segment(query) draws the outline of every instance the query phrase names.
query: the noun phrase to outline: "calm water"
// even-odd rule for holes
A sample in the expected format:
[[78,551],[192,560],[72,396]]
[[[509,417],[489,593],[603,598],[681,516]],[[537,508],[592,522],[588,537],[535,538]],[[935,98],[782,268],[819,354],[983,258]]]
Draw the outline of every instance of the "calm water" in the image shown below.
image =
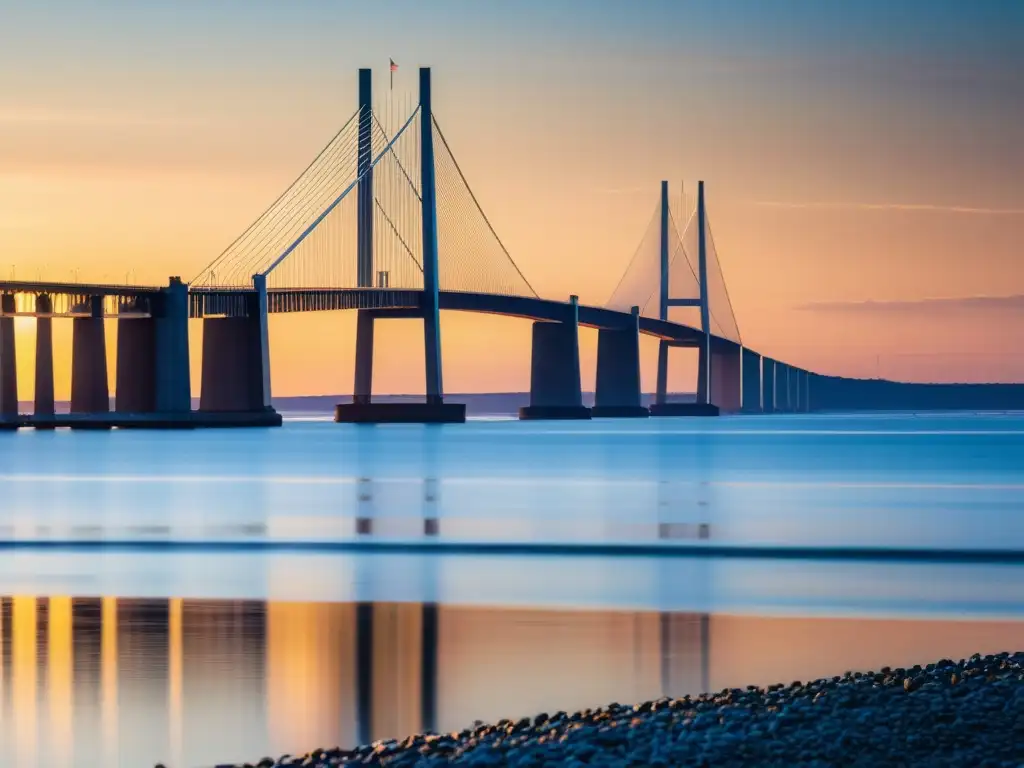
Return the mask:
[[[494,421],[440,428],[355,428],[318,421],[289,422],[282,430],[179,433],[20,433],[0,436],[0,539],[22,542],[0,557],[0,765],[30,768],[47,765],[201,766],[433,728],[450,730],[483,720],[755,683],[761,684],[1024,647],[1024,567],[1011,565],[716,557],[535,556],[487,554],[487,542],[641,542],[680,547],[806,544],[1024,550],[1024,416],[935,416],[807,416],[552,425]],[[102,540],[270,543],[375,540],[476,542],[479,551],[440,556],[421,549],[386,555],[330,550],[301,554],[286,548],[61,550],[61,544]]]

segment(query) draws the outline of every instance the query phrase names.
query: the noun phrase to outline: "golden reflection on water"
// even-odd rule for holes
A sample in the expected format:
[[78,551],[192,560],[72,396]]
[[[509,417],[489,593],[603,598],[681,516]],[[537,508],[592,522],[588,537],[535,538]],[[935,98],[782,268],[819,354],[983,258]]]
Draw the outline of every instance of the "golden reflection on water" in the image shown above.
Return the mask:
[[283,753],[295,749],[297,745],[312,745],[330,743],[352,743],[356,736],[355,692],[354,687],[356,658],[352,628],[355,617],[355,606],[350,604],[278,603],[268,603],[266,610],[266,688],[268,704],[267,726],[271,751]]
[[11,686],[13,739],[15,765],[35,765],[37,754],[37,646],[36,642],[37,602],[34,597],[14,597],[11,613],[12,655],[16,662],[13,666]]
[[184,745],[183,737],[182,711],[183,707],[182,684],[183,656],[182,638],[183,616],[182,618],[183,602],[179,597],[169,600],[168,611],[168,730],[170,749],[169,758],[173,766],[181,765]]
[[621,611],[484,608],[388,603],[347,604],[15,596],[0,599],[0,765],[33,768],[52,765],[210,765],[416,732],[425,728],[452,730],[482,720],[696,692],[703,689],[784,682],[888,665],[909,665],[939,658],[1024,648],[1024,623],[924,620],[781,618]]
[[47,725],[50,739],[50,748],[56,765],[70,764],[74,737],[73,728],[73,671],[72,602],[70,597],[50,597],[48,611],[46,696],[49,701],[48,711],[49,721]]
[[118,704],[118,615],[116,598],[103,597],[101,604],[101,711],[103,748],[103,759],[107,765],[118,763],[118,721],[119,717]]

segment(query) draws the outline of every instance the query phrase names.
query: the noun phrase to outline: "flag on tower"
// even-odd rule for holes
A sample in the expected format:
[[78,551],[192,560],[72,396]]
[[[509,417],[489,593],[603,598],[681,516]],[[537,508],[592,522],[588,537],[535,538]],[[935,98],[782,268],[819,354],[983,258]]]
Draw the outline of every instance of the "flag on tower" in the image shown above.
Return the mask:
[[394,72],[398,69],[398,65],[395,63],[393,59],[389,59],[390,63],[390,71]]
[[390,66],[390,88],[393,89],[393,80],[394,72],[398,69],[398,65],[394,61],[393,59],[389,58]]

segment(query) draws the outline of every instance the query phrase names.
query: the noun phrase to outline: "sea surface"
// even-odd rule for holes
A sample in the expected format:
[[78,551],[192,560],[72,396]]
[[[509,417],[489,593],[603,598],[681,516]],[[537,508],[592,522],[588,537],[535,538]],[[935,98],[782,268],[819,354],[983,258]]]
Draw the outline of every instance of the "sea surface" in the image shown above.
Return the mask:
[[449,731],[487,720],[823,676],[1024,648],[1024,414],[858,414],[542,423],[495,419],[433,427],[337,425],[314,415],[288,419],[283,429],[179,432],[22,432],[0,435],[0,766],[209,766],[430,730]]

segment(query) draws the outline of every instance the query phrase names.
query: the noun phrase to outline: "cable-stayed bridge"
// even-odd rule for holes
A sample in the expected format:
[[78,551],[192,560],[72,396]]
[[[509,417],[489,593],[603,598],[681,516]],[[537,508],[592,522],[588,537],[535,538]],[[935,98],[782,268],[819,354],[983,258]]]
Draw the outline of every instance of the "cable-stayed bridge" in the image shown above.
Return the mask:
[[[812,374],[744,348],[716,248],[701,182],[694,210],[672,214],[666,181],[646,232],[613,294],[601,307],[540,297],[501,242],[463,173],[432,109],[430,69],[420,69],[418,103],[396,120],[391,110],[374,110],[370,70],[360,70],[358,109],[295,181],[230,245],[188,284],[174,277],[167,287],[0,281],[0,415],[7,424],[187,425],[280,423],[271,405],[268,319],[273,313],[348,310],[358,311],[353,405],[339,406],[339,420],[462,420],[465,407],[444,401],[439,314],[441,309],[507,315],[533,321],[530,406],[520,415],[527,419],[809,410]],[[424,330],[426,401],[420,407],[372,402],[374,323],[398,318],[422,320]],[[37,321],[35,412],[19,416],[13,319],[28,314]],[[73,323],[71,416],[54,417],[52,319],[69,316]],[[699,349],[697,403],[670,403],[667,396],[668,352],[673,346]],[[595,408],[583,407],[578,340],[579,325],[599,329]],[[639,334],[660,339],[656,402],[649,410],[641,405]],[[188,318],[204,320],[200,410],[192,412],[188,346]],[[110,414],[104,318],[118,319],[115,405]]]

